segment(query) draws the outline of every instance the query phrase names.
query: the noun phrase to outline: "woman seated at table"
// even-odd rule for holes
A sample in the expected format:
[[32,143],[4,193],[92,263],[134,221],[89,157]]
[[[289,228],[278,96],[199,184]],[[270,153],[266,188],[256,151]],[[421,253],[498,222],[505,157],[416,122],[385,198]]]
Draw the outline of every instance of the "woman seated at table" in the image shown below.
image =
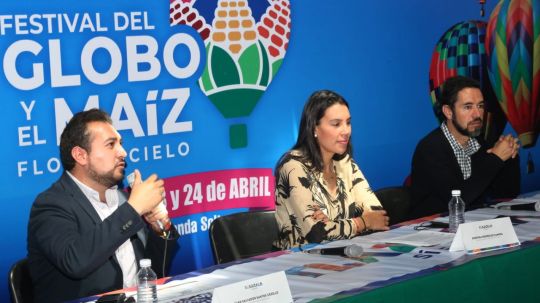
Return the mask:
[[312,94],[305,105],[302,113],[298,140],[291,150],[284,154],[278,162],[275,172],[276,176],[276,217],[279,227],[279,240],[274,245],[282,249],[294,247],[307,243],[318,243],[324,240],[346,239],[351,238],[367,230],[388,230],[389,219],[384,210],[371,210],[381,205],[359,168],[352,158],[351,133],[351,120],[348,103],[339,94],[326,90],[321,90]]

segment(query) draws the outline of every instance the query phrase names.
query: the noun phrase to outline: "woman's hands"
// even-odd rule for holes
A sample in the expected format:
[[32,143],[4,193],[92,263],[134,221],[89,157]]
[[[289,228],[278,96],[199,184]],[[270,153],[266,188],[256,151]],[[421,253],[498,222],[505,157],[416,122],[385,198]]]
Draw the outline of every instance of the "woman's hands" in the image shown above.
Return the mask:
[[312,219],[315,221],[322,221],[323,223],[327,223],[329,220],[325,213],[324,212],[318,208],[316,208],[312,215]]
[[389,230],[389,218],[385,210],[365,210],[360,218],[354,218],[357,225],[357,230],[360,232],[366,230]]
[[[359,233],[366,230],[389,230],[389,218],[385,210],[365,210],[361,217],[353,218]],[[325,215],[323,211],[318,208],[316,208],[311,216],[314,221],[326,223],[329,221],[329,218]]]

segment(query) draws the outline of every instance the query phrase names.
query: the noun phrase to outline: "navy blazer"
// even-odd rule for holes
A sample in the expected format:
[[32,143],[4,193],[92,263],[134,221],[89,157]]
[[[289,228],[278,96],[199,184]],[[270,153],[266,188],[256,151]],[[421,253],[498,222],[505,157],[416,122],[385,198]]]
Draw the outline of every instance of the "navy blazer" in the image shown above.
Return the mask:
[[119,208],[103,221],[75,182],[64,172],[58,181],[45,191],[38,195],[30,211],[27,242],[29,271],[33,281],[35,302],[59,302],[84,297],[123,288],[122,272],[115,255],[115,250],[129,238],[132,243],[137,261],[143,258],[151,258],[154,271],[160,276],[167,275],[161,268],[169,268],[171,260],[178,248],[178,233],[173,225],[168,241],[163,239],[147,228],[146,224],[139,214],[128,203],[124,203],[127,199],[123,192],[119,191],[120,203]]

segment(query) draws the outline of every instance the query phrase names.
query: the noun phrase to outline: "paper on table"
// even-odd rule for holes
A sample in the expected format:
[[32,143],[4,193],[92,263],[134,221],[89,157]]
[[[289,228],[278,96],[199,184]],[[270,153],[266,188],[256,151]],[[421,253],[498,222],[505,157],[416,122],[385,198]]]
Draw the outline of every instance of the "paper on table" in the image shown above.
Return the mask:
[[[482,209],[477,209],[466,213],[466,222],[478,221],[483,220],[492,219],[503,216],[517,217],[522,218],[524,217],[529,218],[533,217],[540,218],[540,212],[532,211],[507,210],[503,209],[489,208],[480,208]],[[470,215],[467,217],[468,213]]]
[[452,233],[441,232],[435,231],[423,230],[415,233],[399,236],[394,238],[386,239],[386,243],[395,243],[411,245],[416,246],[432,246],[441,244],[446,243],[452,241],[454,234]]
[[530,204],[535,204],[539,205],[540,199],[538,198],[517,198],[510,201],[505,202],[501,202],[491,206],[498,209],[508,209],[512,206]]

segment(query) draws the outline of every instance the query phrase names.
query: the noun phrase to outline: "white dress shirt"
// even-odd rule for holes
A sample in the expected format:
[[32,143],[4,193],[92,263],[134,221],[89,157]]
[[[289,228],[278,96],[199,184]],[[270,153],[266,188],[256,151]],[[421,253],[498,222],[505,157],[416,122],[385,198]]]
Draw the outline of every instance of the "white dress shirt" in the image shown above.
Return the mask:
[[[98,214],[102,221],[112,214],[119,207],[119,195],[117,186],[114,186],[106,190],[105,195],[105,202],[100,201],[99,193],[81,182],[74,176],[68,172],[67,173],[75,182],[91,203]],[[136,285],[137,267],[135,253],[130,239],[127,239],[121,246],[116,249],[115,254],[121,268],[123,277],[123,287],[131,287]]]

